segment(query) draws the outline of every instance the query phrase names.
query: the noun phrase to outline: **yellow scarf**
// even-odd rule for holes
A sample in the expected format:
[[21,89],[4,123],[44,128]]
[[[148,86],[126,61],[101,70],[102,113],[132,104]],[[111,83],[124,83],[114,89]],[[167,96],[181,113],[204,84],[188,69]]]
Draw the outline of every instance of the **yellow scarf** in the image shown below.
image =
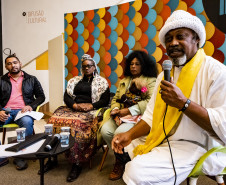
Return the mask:
[[[135,156],[138,155],[144,154],[150,152],[153,148],[157,146],[165,139],[165,135],[163,131],[163,117],[166,109],[166,105],[164,101],[162,100],[161,95],[162,94],[158,93],[157,94],[157,95],[153,113],[153,121],[151,130],[148,136],[144,145],[138,145],[133,151]],[[203,62],[206,55],[203,49],[199,49],[196,54],[182,69],[177,82],[175,86],[179,87],[182,92],[185,96],[186,97],[190,97],[194,82]],[[179,118],[181,114],[181,112],[176,108],[169,106],[168,107],[167,114],[166,114],[164,127],[165,126],[166,135],[168,135],[171,130],[174,126]],[[158,92],[159,92],[160,88],[160,85],[158,88]],[[170,72],[173,73],[173,70]],[[173,76],[172,73],[171,76]]]

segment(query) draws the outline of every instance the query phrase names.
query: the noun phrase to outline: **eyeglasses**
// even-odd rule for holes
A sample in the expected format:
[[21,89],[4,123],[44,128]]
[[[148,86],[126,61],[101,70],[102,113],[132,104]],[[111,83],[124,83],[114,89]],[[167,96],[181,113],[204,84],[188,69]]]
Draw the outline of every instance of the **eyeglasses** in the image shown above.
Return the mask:
[[82,65],[82,69],[85,70],[87,67],[89,69],[93,66],[95,65]]
[[9,66],[13,64],[15,65],[19,63],[19,61],[15,61],[11,62],[7,62],[6,65]]

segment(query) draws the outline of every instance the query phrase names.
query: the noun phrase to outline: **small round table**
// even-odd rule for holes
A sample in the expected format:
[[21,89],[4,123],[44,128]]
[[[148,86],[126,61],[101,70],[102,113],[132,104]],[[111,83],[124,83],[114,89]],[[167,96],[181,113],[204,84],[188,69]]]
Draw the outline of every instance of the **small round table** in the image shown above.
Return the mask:
[[[73,147],[75,142],[74,137],[73,138],[70,134],[69,142],[69,146],[67,147],[61,147],[60,140],[54,148],[48,152],[45,151],[44,148],[49,141],[49,140],[46,139],[46,140],[37,152],[33,153],[20,155],[16,156],[13,157],[16,158],[17,158],[29,160],[34,160],[38,159],[40,164],[40,185],[44,185],[44,162],[45,158],[47,158],[51,157],[56,156],[67,151],[68,150],[72,147]],[[33,138],[36,135],[30,135],[32,136],[27,136]]]

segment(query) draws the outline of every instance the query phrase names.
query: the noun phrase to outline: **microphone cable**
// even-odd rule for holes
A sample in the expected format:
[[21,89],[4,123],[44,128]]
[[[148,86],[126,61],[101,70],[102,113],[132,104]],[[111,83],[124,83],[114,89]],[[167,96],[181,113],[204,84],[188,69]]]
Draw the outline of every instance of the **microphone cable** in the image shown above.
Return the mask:
[[174,185],[176,184],[177,176],[176,169],[175,169],[173,157],[171,149],[170,144],[165,131],[165,125],[164,125],[166,113],[167,113],[168,104],[166,104],[166,109],[164,114],[163,123],[163,130],[168,144],[170,152],[171,158],[172,163],[174,172],[175,174],[175,178]]

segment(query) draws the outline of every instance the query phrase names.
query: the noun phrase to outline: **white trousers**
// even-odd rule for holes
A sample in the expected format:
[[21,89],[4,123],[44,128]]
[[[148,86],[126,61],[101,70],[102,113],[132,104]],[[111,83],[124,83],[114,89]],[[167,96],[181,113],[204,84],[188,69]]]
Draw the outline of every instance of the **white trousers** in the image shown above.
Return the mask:
[[[123,177],[123,179],[127,185],[174,185],[175,176],[171,160],[168,144],[165,143],[155,148],[150,152],[146,154],[136,156],[136,157],[126,164],[125,171]],[[172,141],[170,142],[174,163],[176,169],[177,177],[176,184],[179,184],[185,180],[197,162],[200,157],[207,151],[199,146],[189,142],[183,141]],[[126,149],[130,154],[134,147],[127,147]],[[133,146],[132,144],[128,146]]]

